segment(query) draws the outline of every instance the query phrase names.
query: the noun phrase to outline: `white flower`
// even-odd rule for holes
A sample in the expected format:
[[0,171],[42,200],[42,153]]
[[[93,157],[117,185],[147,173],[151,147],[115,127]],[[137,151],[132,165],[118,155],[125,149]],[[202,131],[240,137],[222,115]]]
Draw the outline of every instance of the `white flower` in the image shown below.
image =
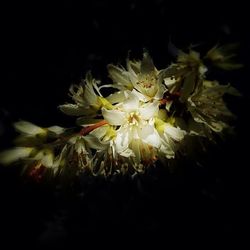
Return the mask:
[[208,51],[205,57],[205,58],[210,60],[213,64],[214,65],[225,70],[229,70],[241,68],[244,65],[234,62],[233,58],[236,56],[234,49],[235,50],[238,46],[238,44],[226,44],[228,45],[220,46],[219,48],[218,44]]
[[38,151],[35,155],[34,157],[30,158],[32,160],[37,161],[40,163],[38,164],[47,168],[53,168],[54,158],[54,153],[52,149],[48,148],[44,148],[44,149]]
[[236,90],[229,85],[221,85],[217,82],[213,81],[203,81],[203,85],[198,91],[188,98],[188,108],[195,122],[204,124],[205,125],[215,132],[221,132],[223,129],[228,127],[227,120],[234,117],[234,116],[231,112],[227,107],[223,99],[223,95],[226,93],[237,95],[240,95]]
[[144,52],[142,61],[133,61],[127,60],[127,70],[122,67],[118,67],[111,64],[108,67],[109,74],[114,83],[113,86],[121,90],[134,90],[135,94],[139,97],[140,100],[146,102],[153,99],[161,99],[166,89],[163,84],[159,81],[158,77],[159,71],[155,67],[151,58],[147,52]]
[[[168,68],[161,70],[160,74],[160,78],[164,79],[164,84],[167,86],[168,92],[171,95],[178,93],[180,102],[185,103],[189,96],[197,90],[200,87],[201,83],[205,76],[207,69],[203,62],[200,58],[200,54],[194,50],[190,50],[189,53],[185,53],[179,49],[178,52],[177,63],[171,64]],[[172,103],[172,101],[167,103],[168,105],[166,108],[168,111]]]
[[114,144],[114,140],[116,136],[116,131],[113,127],[113,126],[107,124],[105,125],[97,128],[90,133],[92,135],[99,139],[105,146],[102,150],[98,150],[98,151],[95,155],[93,161],[93,173],[95,174],[107,176],[116,172],[118,173],[122,167],[122,166],[124,162],[124,158],[120,156],[117,152]]
[[[204,138],[212,140],[215,132],[222,132],[225,128],[229,129],[228,121],[234,116],[224,103],[223,97],[225,93],[239,95],[237,91],[229,85],[221,85],[214,81],[205,81],[207,68],[205,63],[209,60],[216,66],[226,69],[236,68],[240,66],[231,62],[232,54],[225,55],[235,46],[231,45],[223,47],[215,47],[208,52],[205,57],[201,58],[199,53],[190,48],[188,53],[178,50],[176,62],[164,69],[159,70],[155,67],[152,59],[147,52],[144,52],[142,60],[136,61],[127,60],[126,68],[121,66],[108,65],[108,71],[113,84],[101,84],[88,73],[79,86],[72,85],[69,91],[73,102],[58,106],[66,114],[77,117],[76,124],[81,127],[67,129],[57,126],[41,127],[26,121],[19,121],[13,125],[20,134],[14,141],[17,147],[0,153],[0,164],[6,165],[16,162],[24,164],[24,169],[28,168],[28,175],[39,181],[47,174],[65,174],[70,176],[86,172],[96,175],[107,176],[126,173],[133,174],[144,171],[148,167],[154,165],[158,158],[163,162],[172,163],[170,159],[177,158],[177,154],[182,152],[187,153],[192,152],[192,142],[203,142]],[[111,88],[113,92],[107,96],[102,96],[103,88]],[[184,140],[187,133],[188,137]],[[193,140],[195,136],[197,140]]]
[[[154,118],[158,112],[158,101],[154,101],[150,103],[142,104],[141,103],[138,97],[134,92],[126,91],[125,94],[127,98],[124,102],[117,105],[117,109],[112,110],[102,109],[102,113],[105,120],[111,125],[119,126],[121,127],[117,130],[117,134],[114,142],[116,150],[121,156],[128,157],[135,157],[137,160],[139,162],[146,159],[143,155],[138,153],[138,144],[140,144],[139,148],[144,144],[148,145],[156,148],[160,146],[160,139],[158,134],[154,126]],[[134,147],[137,151],[133,150]]]
[[92,171],[92,164],[93,156],[91,150],[92,149],[99,151],[104,149],[106,147],[105,143],[103,143],[95,136],[90,134],[84,136],[78,135],[71,137],[68,142],[68,153],[67,157],[68,159],[68,163],[71,165],[77,166],[79,169]]
[[156,119],[156,128],[160,136],[161,140],[161,145],[159,151],[161,153],[163,153],[166,158],[170,159],[175,157],[175,152],[177,151],[178,147],[178,143],[182,141],[183,140],[186,133],[185,131],[177,127],[175,127],[169,123],[163,121],[159,119]]
[[109,107],[112,106],[102,95],[99,90],[98,83],[99,85],[99,81],[97,81],[91,76],[90,72],[88,72],[85,79],[82,83],[81,85],[77,86],[73,85],[70,89],[70,93],[72,98],[75,103],[76,104],[68,104],[60,105],[59,107],[61,111],[68,115],[75,116],[95,116],[98,110],[103,106]]
[[20,134],[15,140],[15,144],[21,146],[32,146],[39,145],[43,143],[47,140],[48,137],[52,138],[56,138],[63,133],[64,133],[65,130],[66,129],[58,126],[52,126],[47,128],[43,128],[36,125],[32,123],[25,121],[20,121],[15,123],[14,122],[14,127]]

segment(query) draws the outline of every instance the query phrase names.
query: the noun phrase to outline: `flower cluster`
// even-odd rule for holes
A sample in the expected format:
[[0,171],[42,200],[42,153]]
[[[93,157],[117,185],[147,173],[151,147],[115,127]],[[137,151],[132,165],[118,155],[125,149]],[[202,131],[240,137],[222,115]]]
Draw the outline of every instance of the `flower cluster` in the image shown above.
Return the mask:
[[[78,85],[72,85],[69,91],[73,102],[58,106],[60,110],[68,115],[77,117],[76,123],[79,127],[69,129],[56,126],[43,128],[26,121],[15,122],[14,127],[20,134],[15,141],[16,147],[5,151],[0,154],[0,163],[6,165],[16,162],[21,163],[31,176],[39,180],[48,171],[55,175],[68,171],[74,174],[85,173],[108,176],[120,173],[123,174],[127,173],[132,174],[143,172],[158,161],[167,163],[181,155],[181,149],[186,142],[186,138],[198,137],[213,140],[214,134],[223,133],[230,127],[229,122],[234,116],[227,107],[223,99],[224,94],[239,95],[238,91],[229,85],[223,85],[216,81],[211,81],[206,78],[208,69],[205,62],[224,69],[232,69],[241,66],[232,62],[230,52],[232,46],[213,47],[203,58],[198,52],[191,49],[186,53],[179,51],[176,61],[166,68],[160,70],[156,68],[148,52],[144,52],[141,60],[126,60],[126,67],[111,64],[107,67],[112,83],[104,84],[97,80],[88,72],[85,79]],[[109,95],[103,96],[104,89],[109,90]]]

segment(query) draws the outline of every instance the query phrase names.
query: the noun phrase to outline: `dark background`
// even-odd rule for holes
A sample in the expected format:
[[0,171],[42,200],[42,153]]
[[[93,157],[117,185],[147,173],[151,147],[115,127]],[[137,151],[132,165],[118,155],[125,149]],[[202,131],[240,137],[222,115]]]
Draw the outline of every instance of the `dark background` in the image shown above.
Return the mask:
[[10,2],[4,5],[1,26],[1,55],[2,67],[0,97],[1,118],[0,129],[1,149],[9,147],[14,134],[11,123],[19,119],[29,120],[42,126],[56,125],[71,126],[75,120],[60,113],[56,106],[70,100],[67,95],[70,84],[79,82],[88,69],[92,70],[94,77],[107,81],[106,64],[111,63],[123,63],[130,50],[133,57],[140,58],[143,48],[147,48],[154,59],[155,65],[159,68],[167,66],[172,60],[168,47],[170,41],[179,48],[186,48],[191,44],[201,44],[201,50],[208,49],[218,42],[222,44],[236,42],[240,43],[238,61],[245,64],[245,68],[232,72],[216,72],[210,76],[225,83],[230,82],[243,93],[244,97],[230,102],[231,108],[239,117],[236,123],[237,137],[229,140],[218,149],[211,151],[204,159],[204,167],[198,167],[188,162],[182,163],[181,170],[171,174],[161,167],[146,176],[130,180],[125,178],[106,182],[100,179],[84,180],[65,191],[59,190],[52,184],[34,184],[20,177],[18,171],[8,168],[1,168],[0,184],[1,224],[7,244],[11,244],[16,241],[25,245],[58,246],[87,241],[89,235],[96,237],[105,234],[110,241],[113,237],[124,237],[128,240],[142,234],[154,239],[168,239],[173,235],[181,237],[185,235],[232,240],[239,236],[244,237],[246,188],[245,173],[248,164],[246,162],[248,136],[247,127],[249,85],[247,75],[247,62],[249,54],[248,41],[248,15],[246,6],[238,1],[224,4],[200,2],[196,4],[158,0],[154,1],[143,1],[129,0],[125,2],[92,0],[88,2],[63,1],[47,3],[38,0],[34,3]]

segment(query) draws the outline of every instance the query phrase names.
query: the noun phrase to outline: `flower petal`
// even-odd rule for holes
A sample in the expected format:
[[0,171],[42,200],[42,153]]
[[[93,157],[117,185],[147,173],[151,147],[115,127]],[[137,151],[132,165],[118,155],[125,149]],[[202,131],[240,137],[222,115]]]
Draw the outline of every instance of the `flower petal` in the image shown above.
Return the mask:
[[165,127],[164,133],[171,137],[173,140],[177,141],[181,141],[184,137],[186,133],[186,132],[180,129],[170,125],[171,124],[166,124]]
[[115,142],[116,151],[119,153],[126,150],[129,147],[130,139],[128,131],[124,128],[121,127],[117,132],[117,135],[114,142]]
[[62,112],[68,115],[72,116],[76,116],[87,115],[95,113],[97,111],[94,109],[84,108],[79,106],[75,104],[63,104],[65,105],[60,105],[59,108]]
[[136,163],[140,163],[141,161],[141,154],[140,149],[142,146],[142,141],[139,139],[135,139],[137,140],[132,140],[131,143],[131,148],[134,154],[135,159]]
[[42,150],[41,150],[37,153],[33,159],[36,160],[40,160],[42,165],[49,168],[53,166],[54,159],[54,155],[52,150],[48,149],[44,149]]
[[15,128],[18,132],[30,135],[45,134],[46,134],[46,130],[36,125],[26,121],[20,121],[15,123],[14,122],[14,126]]
[[56,133],[54,134],[58,135],[62,134],[65,130],[65,128],[58,126],[53,126],[46,128],[51,132]]
[[98,138],[91,134],[84,136],[84,141],[86,142],[87,146],[88,146],[93,149],[100,150],[102,150],[106,148],[108,143],[101,142]]
[[153,101],[155,102],[149,103],[145,105],[140,108],[139,107],[139,112],[142,118],[146,120],[150,120],[148,119],[155,117],[153,116],[157,115],[159,108],[159,102],[157,101]]
[[125,119],[126,113],[119,110],[108,110],[104,108],[102,110],[102,114],[105,120],[111,125],[121,125],[123,124]]
[[0,164],[7,165],[11,164],[12,163],[21,159],[29,157],[33,149],[34,148],[28,147],[17,147],[15,148],[1,152],[0,155]]
[[96,137],[100,140],[102,140],[102,138],[106,135],[109,128],[109,125],[106,125],[99,127],[90,132],[90,134],[94,135]]
[[138,133],[141,139],[146,143],[154,147],[159,147],[160,145],[160,137],[156,130],[155,129],[152,125],[148,125],[144,126],[140,129],[138,129]]
[[166,158],[171,159],[175,157],[175,153],[169,144],[165,143],[163,143],[160,148],[160,152],[164,153]]
[[151,57],[148,53],[149,52],[144,52],[143,54],[143,58],[141,63],[141,67],[140,69],[142,74],[148,74],[155,70],[155,67],[153,61]]
[[124,91],[119,91],[114,93],[112,94],[111,94],[107,97],[106,98],[111,104],[118,103],[122,102],[126,99]]
[[134,90],[133,88],[132,93],[136,95],[140,101],[145,102],[149,101],[150,99],[150,97],[144,95],[137,90],[135,88]]
[[135,93],[128,91],[126,91],[125,94],[126,99],[123,103],[123,107],[127,112],[136,111],[137,111],[137,110],[139,106],[139,99]]
[[129,89],[131,89],[132,85],[129,78],[127,74],[125,74],[126,70],[120,68],[111,64],[110,64],[107,66],[110,78],[115,82],[113,83],[119,83],[123,85],[125,87]]
[[135,155],[133,151],[129,148],[127,148],[123,151],[119,152],[120,155],[126,157],[126,158],[130,157],[134,157]]

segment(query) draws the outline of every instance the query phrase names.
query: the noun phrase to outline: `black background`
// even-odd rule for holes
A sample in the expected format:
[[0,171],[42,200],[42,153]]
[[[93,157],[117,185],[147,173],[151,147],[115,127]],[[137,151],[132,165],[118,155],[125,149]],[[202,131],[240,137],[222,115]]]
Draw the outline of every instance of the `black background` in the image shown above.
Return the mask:
[[238,60],[245,64],[245,68],[232,72],[216,72],[210,76],[225,83],[230,82],[243,93],[244,97],[231,102],[230,106],[239,117],[236,125],[237,137],[228,141],[220,150],[211,151],[208,157],[204,157],[205,167],[196,167],[189,163],[183,163],[182,170],[171,174],[161,168],[148,175],[132,181],[125,178],[110,182],[99,179],[93,180],[83,180],[77,187],[71,188],[66,192],[57,191],[53,185],[38,185],[28,182],[20,177],[16,170],[1,168],[1,224],[7,244],[12,244],[15,240],[26,245],[39,246],[58,246],[87,241],[89,235],[97,237],[105,234],[109,240],[116,236],[128,239],[137,239],[142,234],[155,239],[153,235],[157,234],[159,238],[167,240],[171,235],[204,236],[210,239],[218,238],[231,240],[240,235],[244,238],[244,207],[246,182],[244,178],[247,165],[246,161],[248,136],[247,127],[249,84],[246,76],[249,51],[248,45],[247,8],[239,2],[221,4],[209,2],[185,3],[159,0],[153,1],[100,1],[96,0],[79,2],[69,1],[52,2],[35,1],[35,3],[13,2],[4,5],[1,26],[1,53],[2,69],[0,95],[1,121],[0,125],[1,149],[9,147],[14,134],[11,123],[19,119],[29,120],[42,126],[56,125],[71,126],[75,120],[60,113],[56,106],[70,100],[67,95],[70,84],[78,82],[88,70],[92,70],[94,77],[108,81],[106,67],[107,63],[123,63],[130,50],[133,57],[140,58],[143,48],[147,48],[154,59],[155,64],[159,69],[166,66],[173,60],[167,48],[170,41],[180,48],[186,48],[191,44],[200,44],[202,48],[209,48],[217,43],[240,42],[240,47]]

